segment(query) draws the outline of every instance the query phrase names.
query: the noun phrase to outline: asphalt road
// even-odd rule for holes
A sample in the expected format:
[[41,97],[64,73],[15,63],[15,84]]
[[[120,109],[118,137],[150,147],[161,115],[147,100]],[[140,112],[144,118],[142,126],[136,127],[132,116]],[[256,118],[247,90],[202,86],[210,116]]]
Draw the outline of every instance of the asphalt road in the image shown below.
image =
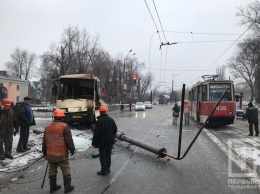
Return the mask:
[[[236,180],[242,179],[235,179],[229,176],[228,156],[221,150],[217,144],[210,139],[203,131],[187,155],[183,160],[175,160],[169,157],[159,158],[154,154],[123,141],[117,141],[113,150],[111,172],[108,176],[99,176],[95,173],[100,170],[99,158],[92,158],[93,149],[90,148],[83,152],[77,153],[75,157],[70,160],[72,173],[72,184],[76,187],[72,193],[83,194],[83,193],[98,194],[104,193],[109,194],[131,194],[135,193],[152,194],[168,194],[177,193],[190,194],[194,193],[198,194],[219,193],[259,193],[260,190],[256,188],[247,188],[237,187]],[[172,105],[158,105],[146,111],[130,112],[113,112],[109,113],[115,120],[120,131],[124,132],[127,136],[144,143],[158,147],[162,147],[166,148],[168,153],[177,157],[179,130],[179,125],[172,125]],[[41,160],[40,162],[34,165],[29,169],[21,174],[21,178],[16,181],[7,184],[0,192],[1,193],[49,193],[48,177],[46,179],[45,186],[41,189],[42,180],[47,162]],[[181,154],[182,156],[198,130],[197,123],[191,121],[189,126],[183,126],[182,149]],[[241,169],[235,165],[232,165],[232,172],[241,173]],[[61,173],[59,170],[58,183],[63,183]],[[63,193],[63,185],[61,190],[54,193]]]

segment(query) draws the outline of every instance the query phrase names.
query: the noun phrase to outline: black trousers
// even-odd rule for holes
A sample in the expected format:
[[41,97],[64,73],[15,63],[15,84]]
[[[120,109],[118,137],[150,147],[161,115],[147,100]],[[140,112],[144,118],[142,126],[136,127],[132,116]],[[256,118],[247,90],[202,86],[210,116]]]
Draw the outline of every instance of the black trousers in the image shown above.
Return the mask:
[[29,131],[30,127],[28,126],[24,126],[20,127],[20,136],[17,148],[17,150],[20,150],[26,148],[28,143],[29,137]]
[[109,169],[110,171],[111,162],[111,158],[112,146],[110,146],[106,148],[99,148],[99,153],[101,168],[102,171],[107,172]]
[[11,135],[7,135],[3,136],[0,136],[0,157],[5,157],[5,155],[11,155],[12,149],[13,140],[13,136]]
[[253,126],[254,124],[256,134],[259,134],[258,123],[258,122],[254,123],[249,123],[249,128],[250,134],[253,134]]

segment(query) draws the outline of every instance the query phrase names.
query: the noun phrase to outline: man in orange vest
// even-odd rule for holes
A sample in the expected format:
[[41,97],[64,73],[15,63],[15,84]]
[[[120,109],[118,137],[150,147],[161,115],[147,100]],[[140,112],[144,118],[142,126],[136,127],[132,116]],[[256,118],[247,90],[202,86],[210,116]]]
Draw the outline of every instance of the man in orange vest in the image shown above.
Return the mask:
[[42,147],[42,151],[46,159],[50,164],[49,168],[50,188],[50,194],[57,190],[61,188],[61,186],[57,184],[57,169],[59,166],[62,171],[65,191],[65,193],[72,191],[74,187],[71,183],[71,174],[69,162],[68,157],[68,149],[71,155],[74,155],[75,147],[70,129],[68,125],[61,120],[65,115],[63,111],[59,109],[56,109],[53,114],[54,118],[54,121],[50,123],[46,126],[44,134]]

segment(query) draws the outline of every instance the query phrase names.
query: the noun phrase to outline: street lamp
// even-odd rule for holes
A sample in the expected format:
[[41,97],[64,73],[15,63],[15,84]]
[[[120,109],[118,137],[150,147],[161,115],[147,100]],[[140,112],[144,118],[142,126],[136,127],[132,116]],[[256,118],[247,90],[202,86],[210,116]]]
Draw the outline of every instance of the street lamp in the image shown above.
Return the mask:
[[129,56],[129,55],[132,51],[132,48],[128,53],[124,60],[123,67],[123,89],[121,94],[122,96],[123,92],[126,88],[126,80],[125,82],[126,78],[125,73],[126,75],[125,70],[125,61],[135,55],[135,53],[133,53],[133,54]]

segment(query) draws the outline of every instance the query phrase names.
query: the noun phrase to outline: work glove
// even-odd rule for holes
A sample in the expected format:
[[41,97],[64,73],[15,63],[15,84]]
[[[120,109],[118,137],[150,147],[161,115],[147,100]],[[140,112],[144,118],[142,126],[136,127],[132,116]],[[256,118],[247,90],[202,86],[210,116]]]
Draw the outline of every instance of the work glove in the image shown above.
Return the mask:
[[71,151],[70,154],[70,156],[73,156],[74,155],[74,151]]

